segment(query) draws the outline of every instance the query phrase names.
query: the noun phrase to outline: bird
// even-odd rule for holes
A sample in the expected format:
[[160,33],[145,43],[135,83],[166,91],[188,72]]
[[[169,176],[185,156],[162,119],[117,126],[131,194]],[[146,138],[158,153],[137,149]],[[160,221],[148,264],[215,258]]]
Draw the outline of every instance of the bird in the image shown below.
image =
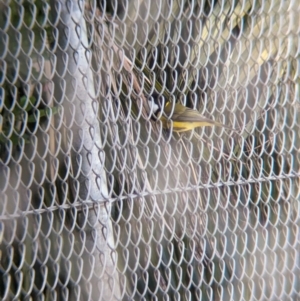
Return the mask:
[[173,131],[180,133],[183,132],[192,130],[199,127],[210,126],[216,126],[225,128],[230,130],[235,131],[234,129],[213,120],[205,117],[196,110],[187,107],[178,102],[173,105],[172,101],[168,101],[163,109],[163,114],[161,111],[161,107],[157,104],[151,104],[150,107],[152,106],[155,118],[161,120],[164,129],[170,129],[172,124]]

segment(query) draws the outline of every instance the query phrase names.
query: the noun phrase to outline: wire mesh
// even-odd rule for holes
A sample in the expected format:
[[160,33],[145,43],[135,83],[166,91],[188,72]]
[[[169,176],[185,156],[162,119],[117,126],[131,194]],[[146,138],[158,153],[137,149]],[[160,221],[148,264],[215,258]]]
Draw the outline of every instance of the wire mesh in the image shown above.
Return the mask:
[[[0,296],[2,300],[289,300],[299,300],[300,271],[299,252],[299,148],[300,69],[299,60],[300,2],[289,0],[205,0],[201,1],[183,0],[40,0],[0,1]],[[179,103],[231,128],[220,126],[203,126],[184,132],[176,132],[175,103]],[[169,116],[163,109],[168,101],[173,107]],[[162,109],[157,115],[156,106]]]

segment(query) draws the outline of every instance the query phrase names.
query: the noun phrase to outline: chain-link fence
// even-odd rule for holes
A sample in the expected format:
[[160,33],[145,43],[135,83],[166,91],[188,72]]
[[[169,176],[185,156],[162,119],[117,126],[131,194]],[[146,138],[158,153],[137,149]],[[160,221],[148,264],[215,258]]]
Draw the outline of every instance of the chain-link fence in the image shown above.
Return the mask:
[[[300,64],[299,60],[300,4],[298,0],[86,0],[1,0],[0,5],[0,284],[0,298],[6,300],[300,300],[299,187],[300,109]],[[208,125],[215,121],[220,126],[202,126],[193,119],[184,119],[180,113],[206,116]],[[183,126],[190,131],[178,131]]]

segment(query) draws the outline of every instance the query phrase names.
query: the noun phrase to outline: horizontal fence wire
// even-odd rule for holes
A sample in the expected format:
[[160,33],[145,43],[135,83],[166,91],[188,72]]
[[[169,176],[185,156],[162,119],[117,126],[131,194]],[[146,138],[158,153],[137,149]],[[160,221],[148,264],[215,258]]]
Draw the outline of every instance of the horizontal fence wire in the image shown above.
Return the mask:
[[[224,183],[217,183],[213,185],[209,184],[197,187],[176,188],[171,190],[158,191],[146,192],[142,192],[138,194],[130,194],[119,196],[116,198],[111,197],[104,200],[112,203],[128,199],[132,199],[143,198],[154,196],[159,196],[179,192],[188,192],[198,190],[217,188],[228,187],[236,185],[242,185],[258,183],[267,183],[271,181],[281,180],[288,179],[297,179],[300,177],[300,173],[292,173],[294,174],[283,175],[274,177],[250,179],[237,181],[233,182],[229,181]],[[50,212],[58,210],[70,209],[74,209],[81,210],[81,207],[92,209],[94,206],[98,206],[103,204],[103,200],[97,201],[93,201],[87,200],[85,201],[75,202],[71,204],[66,203],[54,206],[50,206],[45,208],[37,208],[33,210],[22,211],[22,213],[18,213],[6,215],[4,214],[0,216],[0,220],[10,220],[14,218],[22,217],[26,217],[27,215],[43,213]]]

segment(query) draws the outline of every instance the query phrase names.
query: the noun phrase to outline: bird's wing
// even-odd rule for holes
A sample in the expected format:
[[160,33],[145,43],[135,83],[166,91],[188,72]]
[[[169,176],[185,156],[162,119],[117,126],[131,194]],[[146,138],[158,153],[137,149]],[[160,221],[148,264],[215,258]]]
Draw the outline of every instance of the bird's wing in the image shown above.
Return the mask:
[[166,114],[171,120],[179,122],[191,122],[206,123],[206,125],[213,125],[226,128],[232,131],[237,131],[223,124],[210,119],[203,116],[196,110],[194,110],[177,103],[174,108],[172,116],[170,116],[172,112],[172,105],[171,103],[167,103],[164,110]]
[[212,124],[217,124],[217,122],[216,122],[211,119],[205,117],[201,115],[198,111],[188,108],[184,107],[182,110],[182,108],[174,110],[174,112],[171,118],[174,122],[174,120],[181,122],[206,122]]

